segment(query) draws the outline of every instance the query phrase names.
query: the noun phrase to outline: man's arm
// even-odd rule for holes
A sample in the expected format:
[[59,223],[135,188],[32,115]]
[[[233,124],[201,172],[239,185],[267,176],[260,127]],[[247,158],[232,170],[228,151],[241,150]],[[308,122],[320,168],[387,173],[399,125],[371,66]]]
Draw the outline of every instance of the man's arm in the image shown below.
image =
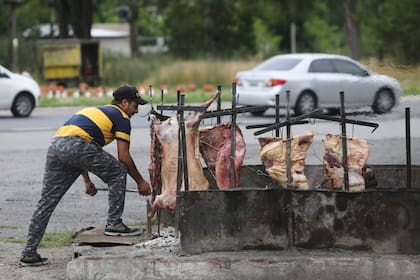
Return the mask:
[[129,151],[129,143],[125,141],[117,140],[117,145],[118,157],[120,161],[121,162],[127,167],[128,173],[135,181],[137,184],[139,194],[144,195],[150,195],[151,193],[150,185],[145,181],[139,172],[133,160]]
[[85,193],[91,196],[92,196],[96,195],[97,191],[97,190],[94,184],[92,183],[88,174],[88,170],[87,172],[86,170],[82,172],[82,176],[84,181],[86,190]]

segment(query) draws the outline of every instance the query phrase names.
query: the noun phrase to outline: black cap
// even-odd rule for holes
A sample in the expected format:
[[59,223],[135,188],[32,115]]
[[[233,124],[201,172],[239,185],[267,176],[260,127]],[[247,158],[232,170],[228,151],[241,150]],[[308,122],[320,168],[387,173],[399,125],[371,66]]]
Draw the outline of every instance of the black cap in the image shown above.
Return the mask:
[[124,99],[133,100],[133,101],[137,101],[138,104],[143,105],[147,104],[148,103],[146,100],[142,99],[136,87],[134,86],[129,85],[125,85],[116,89],[113,93],[114,100],[118,100],[120,101]]

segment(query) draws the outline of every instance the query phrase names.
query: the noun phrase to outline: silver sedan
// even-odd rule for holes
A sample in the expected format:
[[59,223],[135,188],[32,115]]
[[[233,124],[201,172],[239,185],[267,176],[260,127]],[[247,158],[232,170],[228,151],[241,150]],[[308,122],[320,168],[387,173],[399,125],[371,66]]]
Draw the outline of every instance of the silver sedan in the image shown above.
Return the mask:
[[[399,99],[402,94],[401,86],[397,80],[389,76],[381,75],[368,71],[366,67],[351,58],[339,55],[301,53],[303,54],[288,54],[275,56],[265,61],[253,69],[237,73],[235,79],[237,85],[238,101],[239,105],[274,107],[276,95],[280,93],[280,101],[281,107],[285,107],[286,102],[285,91],[290,90],[290,106],[298,114],[308,113],[316,108],[335,109],[340,107],[340,94],[343,90],[346,108],[357,108],[370,106],[374,112],[380,114],[388,112],[399,103]],[[253,112],[254,115],[262,115],[266,110]]]

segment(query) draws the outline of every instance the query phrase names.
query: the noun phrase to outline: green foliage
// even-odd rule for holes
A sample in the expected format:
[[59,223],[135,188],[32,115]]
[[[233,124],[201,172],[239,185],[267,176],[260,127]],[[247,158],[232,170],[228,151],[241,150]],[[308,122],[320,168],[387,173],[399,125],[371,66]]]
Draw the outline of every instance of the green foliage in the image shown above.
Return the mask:
[[253,26],[253,31],[255,35],[255,44],[257,48],[258,54],[264,59],[278,53],[279,52],[278,47],[282,39],[282,36],[278,35],[277,36],[273,34],[269,31],[267,27],[261,19],[255,19]]
[[[203,0],[199,1],[172,1],[165,7],[164,14],[166,33],[170,50],[175,56],[183,58],[212,57],[225,58],[248,49],[248,41],[241,38],[252,38],[252,36],[246,36],[252,29],[252,19],[242,27],[239,24],[238,20],[243,18],[241,12],[248,12],[241,6],[237,3],[242,1],[218,0]],[[237,10],[239,5],[239,13]]]
[[344,53],[343,49],[344,47],[344,36],[340,31],[340,27],[333,23],[328,21],[332,19],[327,16],[331,10],[326,3],[322,1],[316,1],[314,9],[318,12],[311,14],[303,25],[304,31],[311,43],[311,47],[314,52],[338,53]]
[[117,56],[104,56],[104,84],[108,85],[117,86],[124,83],[133,84],[138,84],[148,79],[152,75],[163,65],[172,63],[174,60],[171,56],[161,55],[150,55],[139,58],[132,58]]
[[417,0],[384,1],[366,0],[363,13],[364,22],[370,27],[370,31],[377,40],[378,44],[376,47],[379,50],[377,56],[381,58],[386,57],[392,57],[401,63],[414,64],[420,62],[420,53],[417,51],[420,44],[420,37],[418,31],[418,27],[420,24],[420,17],[418,16],[420,12],[420,7]]
[[[176,1],[154,0],[137,0],[139,11],[137,26],[140,35],[165,35],[173,60],[184,59],[211,58],[215,60],[228,59],[244,59],[258,55],[266,57],[272,54],[290,51],[290,26],[293,22],[296,26],[297,52],[323,52],[346,53],[347,48],[344,33],[345,14],[343,0],[266,0],[262,1],[246,0],[184,0]],[[357,9],[355,17],[361,27],[362,53],[363,58],[372,56],[382,59],[390,59],[407,64],[415,64],[420,62],[420,52],[416,51],[420,43],[420,34],[416,31],[420,25],[420,7],[417,0],[352,0]],[[56,16],[50,1],[38,0],[25,0],[17,9],[17,30],[19,41],[19,69],[33,72],[40,68],[34,56],[34,38],[22,38],[22,31],[42,23],[56,22]],[[11,7],[4,1],[0,1],[0,44],[0,64],[10,67],[11,62]],[[115,69],[111,76],[107,75],[107,83],[135,82],[140,77],[149,77],[155,68],[142,67],[144,61],[127,62],[126,67]],[[94,0],[94,22],[119,22],[118,9],[121,5],[127,5],[131,0]],[[150,67],[151,63],[145,62]],[[105,71],[111,72],[112,68]]]

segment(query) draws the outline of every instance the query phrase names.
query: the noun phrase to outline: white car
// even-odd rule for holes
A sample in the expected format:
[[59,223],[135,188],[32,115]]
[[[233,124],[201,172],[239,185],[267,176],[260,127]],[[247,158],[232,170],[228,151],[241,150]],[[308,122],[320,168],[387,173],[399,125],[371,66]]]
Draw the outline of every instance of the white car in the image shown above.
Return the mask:
[[40,97],[40,88],[36,81],[29,77],[24,75],[14,73],[0,65],[0,110],[10,110],[15,117],[29,117],[34,108],[38,105]]
[[[280,94],[280,107],[286,107],[285,91],[290,90],[290,107],[298,114],[308,113],[316,108],[332,109],[336,110],[340,108],[340,91],[344,91],[345,108],[358,108],[369,106],[378,114],[389,112],[394,106],[398,105],[402,90],[398,81],[391,77],[370,72],[360,63],[348,57],[339,55],[303,53],[299,54],[276,55],[250,70],[237,73],[235,79],[237,85],[238,105],[275,107],[276,94]],[[254,115],[262,115],[266,110],[253,112]]]

